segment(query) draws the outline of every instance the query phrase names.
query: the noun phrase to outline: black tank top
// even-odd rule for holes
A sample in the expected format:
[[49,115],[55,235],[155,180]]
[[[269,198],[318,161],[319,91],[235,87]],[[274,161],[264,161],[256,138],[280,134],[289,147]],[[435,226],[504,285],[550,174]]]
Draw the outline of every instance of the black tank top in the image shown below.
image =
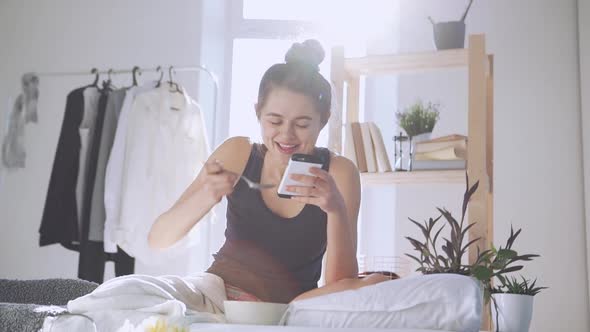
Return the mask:
[[[285,218],[276,214],[267,207],[259,191],[249,189],[243,181],[238,181],[232,194],[228,195],[226,240],[219,252],[214,255],[214,261],[208,272],[218,275],[227,283],[240,288],[264,301],[287,303],[301,293],[316,288],[321,272],[322,259],[326,249],[327,233],[327,215],[318,207],[308,203],[296,217]],[[262,145],[254,144],[243,174],[254,181],[260,182],[261,174],[266,148]],[[323,169],[329,170],[330,150],[323,148],[316,148],[315,153],[325,160]]]

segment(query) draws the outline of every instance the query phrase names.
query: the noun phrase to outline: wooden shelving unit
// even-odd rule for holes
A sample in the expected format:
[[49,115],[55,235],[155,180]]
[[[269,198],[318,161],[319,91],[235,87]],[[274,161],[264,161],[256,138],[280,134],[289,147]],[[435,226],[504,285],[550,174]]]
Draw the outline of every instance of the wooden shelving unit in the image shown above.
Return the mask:
[[369,185],[373,186],[382,185],[411,184],[425,184],[446,183],[465,184],[465,170],[437,170],[435,171],[420,171],[406,172],[402,171],[394,172],[370,173],[361,173],[361,178],[363,185]]
[[[486,54],[484,34],[469,35],[467,48],[463,49],[416,53],[410,54],[380,55],[352,58],[344,58],[344,48],[337,47],[332,50],[331,79],[335,92],[333,97],[336,105],[329,122],[329,148],[342,154],[343,123],[359,122],[360,77],[364,75],[388,75],[404,73],[420,72],[450,68],[467,68],[468,90],[468,150],[467,171],[471,185],[479,180],[478,190],[472,197],[469,207],[467,220],[478,222],[469,231],[469,239],[480,238],[475,244],[482,250],[488,249],[493,239],[493,56]],[[445,171],[424,171],[381,173],[363,173],[361,177],[363,185],[391,185],[421,183],[465,183],[465,170]],[[469,254],[469,263],[475,262],[476,251],[472,250]],[[482,329],[486,329],[490,317],[486,313]]]

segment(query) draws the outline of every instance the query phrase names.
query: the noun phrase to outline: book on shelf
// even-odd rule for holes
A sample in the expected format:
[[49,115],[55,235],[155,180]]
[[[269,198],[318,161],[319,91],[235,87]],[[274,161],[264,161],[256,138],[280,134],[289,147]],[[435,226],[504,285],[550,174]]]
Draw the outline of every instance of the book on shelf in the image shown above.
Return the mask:
[[422,152],[415,153],[413,156],[414,160],[466,160],[467,153],[466,149],[458,146],[449,147],[437,150]]
[[343,152],[344,156],[354,162],[360,172],[390,172],[392,169],[383,139],[380,131],[377,125],[372,122],[361,123],[357,122],[353,122],[345,125],[345,134]]
[[466,168],[466,160],[412,160],[412,171],[425,170],[458,170]]
[[377,172],[388,172],[392,171],[392,169],[382,136],[381,132],[378,126],[373,122],[369,122],[369,127],[372,140],[374,147],[375,154],[377,165]]
[[465,151],[467,150],[467,136],[457,134],[453,134],[429,140],[415,143],[414,150],[414,154],[429,152],[456,147]]
[[374,173],[372,172],[377,172],[377,166],[374,146],[368,122],[364,122],[360,123],[362,139],[365,155],[367,168],[367,172]]
[[343,155],[346,159],[347,158],[353,162],[357,167],[358,168],[359,166],[356,154],[356,151],[353,137],[352,124],[348,122],[345,126],[344,140]]
[[355,152],[357,163],[358,170],[361,172],[367,172],[367,164],[365,154],[364,147],[361,130],[361,125],[357,122],[353,122],[351,125],[352,136],[354,144]]

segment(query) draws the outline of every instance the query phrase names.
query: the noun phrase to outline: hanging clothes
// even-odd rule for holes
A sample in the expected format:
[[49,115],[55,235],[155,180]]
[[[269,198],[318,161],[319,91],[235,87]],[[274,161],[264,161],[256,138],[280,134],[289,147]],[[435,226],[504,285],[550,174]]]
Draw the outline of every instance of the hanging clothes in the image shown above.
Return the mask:
[[126,95],[127,89],[121,89],[111,92],[109,95],[105,112],[99,148],[98,159],[96,166],[96,174],[92,196],[89,226],[88,239],[91,241],[104,241],[104,225],[106,217],[104,201],[105,189],[105,180],[106,168],[110,152],[112,148],[120,112]]
[[25,135],[25,124],[29,122],[36,123],[38,119],[37,110],[37,106],[39,94],[38,86],[39,82],[39,78],[33,73],[25,73],[21,79],[22,93],[16,99],[8,119],[8,130],[2,142],[2,162],[5,168],[24,168],[26,164]]
[[[209,150],[203,118],[199,106],[189,97],[184,89],[179,93],[170,91],[167,84],[137,95],[128,114],[128,120],[123,154],[113,155],[117,144],[116,139],[107,168],[107,185],[111,162],[119,162],[122,166],[118,173],[120,184],[118,212],[112,219],[108,217],[105,232],[109,229],[114,232],[110,234],[119,246],[131,255],[149,265],[164,263],[169,258],[185,252],[200,241],[199,227],[194,227],[186,237],[170,248],[162,251],[151,250],[147,244],[148,232],[156,218],[170,208],[195,178],[209,155]],[[119,125],[122,126],[123,108]],[[118,128],[116,136],[120,134]]]
[[122,179],[125,156],[125,144],[127,133],[129,115],[136,96],[144,92],[152,90],[156,87],[157,82],[150,82],[141,86],[133,86],[127,90],[124,101],[119,114],[112,146],[109,156],[105,172],[104,189],[104,200],[105,214],[103,239],[105,252],[110,253],[117,253],[117,244],[114,235],[114,225],[118,224],[120,206]]
[[39,245],[44,246],[59,243],[70,250],[77,250],[80,242],[78,219],[78,208],[76,192],[79,169],[81,141],[79,132],[79,128],[84,114],[84,90],[87,88],[83,87],[74,90],[68,94],[66,104],[64,116],[56,150],[39,232],[40,234]]
[[96,87],[91,86],[77,89],[68,94],[63,122],[57,147],[40,228],[40,246],[58,243],[69,249],[79,251],[78,277],[85,280],[101,283],[104,277],[104,265],[107,260],[113,260],[115,264],[115,272],[117,276],[133,273],[135,260],[122,250],[113,255],[105,254],[101,238],[89,240],[90,214],[93,209],[92,201],[98,168],[98,162],[102,136],[103,123],[105,118],[107,101],[110,95],[108,90],[100,90]]
[[92,86],[86,88],[83,93],[84,99],[83,115],[82,120],[78,128],[80,139],[79,166],[76,187],[76,199],[77,205],[79,237],[81,238],[83,234],[83,205],[87,183],[87,174],[89,166],[88,164],[89,148],[92,143],[91,139],[90,130],[94,127],[99,109],[99,100],[101,97],[101,91],[96,87]]

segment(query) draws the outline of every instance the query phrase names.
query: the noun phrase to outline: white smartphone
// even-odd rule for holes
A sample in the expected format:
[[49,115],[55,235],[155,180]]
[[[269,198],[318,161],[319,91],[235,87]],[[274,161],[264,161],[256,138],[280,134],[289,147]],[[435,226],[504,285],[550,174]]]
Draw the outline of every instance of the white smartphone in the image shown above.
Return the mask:
[[290,198],[293,196],[299,196],[300,194],[288,191],[284,188],[291,185],[304,186],[312,186],[291,179],[290,174],[300,174],[314,176],[313,174],[309,172],[310,167],[315,167],[322,168],[324,164],[322,158],[313,155],[299,154],[293,154],[290,159],[277,191],[278,196],[282,198]]

